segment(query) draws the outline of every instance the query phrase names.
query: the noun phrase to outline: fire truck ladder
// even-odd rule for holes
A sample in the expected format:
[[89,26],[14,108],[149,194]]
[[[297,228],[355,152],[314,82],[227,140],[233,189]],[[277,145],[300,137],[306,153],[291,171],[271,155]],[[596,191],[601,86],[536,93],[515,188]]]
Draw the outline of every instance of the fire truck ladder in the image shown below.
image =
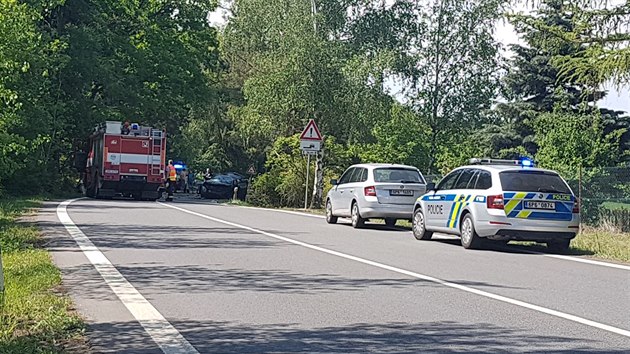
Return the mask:
[[152,148],[151,164],[151,174],[155,176],[161,174],[161,160],[162,142],[163,132],[159,130],[152,130],[152,140],[151,144]]

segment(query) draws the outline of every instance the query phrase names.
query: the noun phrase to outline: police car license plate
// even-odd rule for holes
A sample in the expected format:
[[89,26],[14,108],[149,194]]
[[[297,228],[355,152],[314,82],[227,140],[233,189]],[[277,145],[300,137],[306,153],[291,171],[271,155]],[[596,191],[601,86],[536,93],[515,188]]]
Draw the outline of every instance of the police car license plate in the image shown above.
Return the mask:
[[413,196],[414,194],[413,190],[390,190],[390,195],[393,196]]
[[524,205],[526,209],[536,209],[551,210],[555,210],[555,203],[551,202],[530,201],[526,201]]

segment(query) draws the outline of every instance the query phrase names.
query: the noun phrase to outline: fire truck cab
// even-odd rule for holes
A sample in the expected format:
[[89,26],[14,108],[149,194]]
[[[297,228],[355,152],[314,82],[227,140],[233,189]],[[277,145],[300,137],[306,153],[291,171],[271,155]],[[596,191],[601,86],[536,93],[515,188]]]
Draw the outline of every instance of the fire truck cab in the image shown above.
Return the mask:
[[81,173],[81,182],[82,190],[86,196],[94,198],[110,198],[116,196],[132,197],[137,200],[155,200],[159,198],[164,179],[166,148],[166,134],[164,130],[141,126],[135,123],[127,125],[112,121],[108,121],[96,127],[93,133],[89,136],[86,147],[87,154],[81,162],[76,162]]

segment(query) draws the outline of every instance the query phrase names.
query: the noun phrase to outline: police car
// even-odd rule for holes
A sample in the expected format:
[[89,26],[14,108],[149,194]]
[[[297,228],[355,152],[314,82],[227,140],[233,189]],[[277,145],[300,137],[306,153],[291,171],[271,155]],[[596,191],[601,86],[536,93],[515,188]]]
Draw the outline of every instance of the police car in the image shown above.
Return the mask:
[[461,245],[466,248],[479,248],[485,239],[504,242],[511,240],[532,241],[546,243],[549,249],[556,252],[562,252],[569,248],[570,240],[575,237],[579,229],[579,208],[577,199],[570,188],[557,172],[534,167],[533,161],[527,159],[515,160],[475,159],[470,159],[470,165],[457,168],[442,179],[437,186],[431,182],[427,187],[427,193],[418,199],[414,207],[413,222],[413,235],[420,240],[430,240],[434,231],[461,236]]

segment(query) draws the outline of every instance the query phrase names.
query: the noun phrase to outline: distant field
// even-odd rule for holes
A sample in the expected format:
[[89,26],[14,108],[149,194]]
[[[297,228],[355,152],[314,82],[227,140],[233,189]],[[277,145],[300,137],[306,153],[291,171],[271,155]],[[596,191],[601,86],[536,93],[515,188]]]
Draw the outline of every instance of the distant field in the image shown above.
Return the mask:
[[609,202],[608,202],[604,202],[603,204],[602,202],[602,206],[608,209],[614,209],[612,210],[621,209],[630,209],[630,203]]

